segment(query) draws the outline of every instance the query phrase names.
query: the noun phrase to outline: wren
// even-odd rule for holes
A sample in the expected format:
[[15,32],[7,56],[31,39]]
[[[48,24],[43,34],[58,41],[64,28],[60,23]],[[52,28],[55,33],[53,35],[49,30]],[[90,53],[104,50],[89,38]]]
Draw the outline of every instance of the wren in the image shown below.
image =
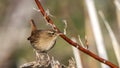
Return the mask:
[[39,30],[37,28],[33,20],[31,20],[31,29],[32,27],[31,35],[28,39],[30,42],[33,48],[39,53],[47,52],[55,45],[56,41],[57,38],[59,34],[54,30],[53,29]]

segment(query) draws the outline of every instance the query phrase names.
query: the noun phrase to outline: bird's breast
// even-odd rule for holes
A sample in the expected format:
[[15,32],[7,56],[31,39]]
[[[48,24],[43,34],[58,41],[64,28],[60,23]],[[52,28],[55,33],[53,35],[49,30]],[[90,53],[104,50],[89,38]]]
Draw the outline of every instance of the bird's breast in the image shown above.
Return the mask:
[[36,48],[38,50],[42,51],[46,51],[50,49],[54,46],[55,42],[55,40],[50,41],[52,40],[39,40],[35,46],[34,44],[34,48]]

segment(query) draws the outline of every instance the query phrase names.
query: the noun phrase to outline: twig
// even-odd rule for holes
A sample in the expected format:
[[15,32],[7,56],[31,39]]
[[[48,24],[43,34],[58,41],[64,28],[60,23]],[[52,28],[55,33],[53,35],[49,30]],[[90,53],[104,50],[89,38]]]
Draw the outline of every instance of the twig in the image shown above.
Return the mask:
[[85,47],[80,37],[80,35],[78,35],[78,39],[82,47],[85,48]]
[[[84,48],[78,44],[79,43],[74,42],[63,34],[60,34],[60,35],[65,41],[66,39],[66,43],[67,42],[73,46],[78,48],[76,49],[78,49],[92,57],[97,60],[113,68],[119,68],[117,66],[110,62],[96,55],[90,51]],[[61,33],[59,29],[55,26],[52,20],[51,20],[49,16],[46,16],[46,14],[40,2],[38,1],[40,0],[35,0],[36,3],[42,14],[48,22],[49,23],[54,26],[52,27],[59,33]]]
[[[76,68],[76,64],[74,59],[72,57],[69,61],[69,64],[67,68]],[[80,67],[79,66],[79,68],[80,68]]]

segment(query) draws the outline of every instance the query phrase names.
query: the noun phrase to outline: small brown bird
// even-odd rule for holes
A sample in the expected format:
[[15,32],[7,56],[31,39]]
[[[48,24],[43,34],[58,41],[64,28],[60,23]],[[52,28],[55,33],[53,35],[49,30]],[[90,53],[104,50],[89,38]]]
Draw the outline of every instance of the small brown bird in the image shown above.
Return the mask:
[[56,41],[57,38],[59,34],[54,30],[50,29],[44,30],[37,30],[36,25],[35,25],[33,20],[31,20],[31,25],[32,29],[31,36],[27,39],[31,41],[30,42],[34,49],[39,53],[43,53],[48,51],[49,50],[55,45]]

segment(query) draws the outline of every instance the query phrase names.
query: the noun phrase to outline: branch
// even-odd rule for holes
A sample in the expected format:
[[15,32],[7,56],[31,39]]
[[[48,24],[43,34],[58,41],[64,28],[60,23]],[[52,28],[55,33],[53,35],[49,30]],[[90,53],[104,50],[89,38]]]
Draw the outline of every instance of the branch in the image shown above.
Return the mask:
[[98,56],[87,49],[83,48],[82,46],[77,43],[73,41],[67,37],[62,33],[60,31],[54,24],[54,23],[46,13],[43,8],[40,2],[38,1],[40,0],[35,0],[36,3],[40,11],[49,24],[51,24],[54,29],[59,33],[61,33],[60,36],[67,42],[81,51],[92,57],[97,60],[111,67],[112,68],[117,68],[119,67],[110,62]]

